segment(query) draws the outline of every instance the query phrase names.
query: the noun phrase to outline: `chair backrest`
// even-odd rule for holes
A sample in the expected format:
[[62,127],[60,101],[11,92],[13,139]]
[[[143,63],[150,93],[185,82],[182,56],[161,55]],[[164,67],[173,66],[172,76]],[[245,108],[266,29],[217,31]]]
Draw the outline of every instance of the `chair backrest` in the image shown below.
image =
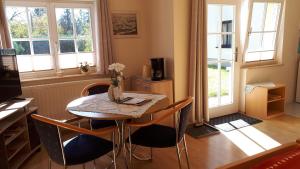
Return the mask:
[[177,137],[179,142],[182,139],[186,131],[188,125],[189,115],[191,114],[192,110],[192,102],[191,102],[180,110],[179,120],[178,127],[178,135]]
[[47,151],[48,155],[49,155],[50,159],[61,165],[63,165],[65,164],[65,160],[64,155],[62,142],[61,140],[58,126],[33,118],[34,123],[40,137],[41,142]]
[[82,90],[81,95],[82,96],[84,96],[91,95],[104,93],[108,91],[110,84],[111,83],[105,82],[101,82],[99,83],[95,83],[88,85]]
[[177,141],[181,141],[186,131],[188,125],[189,117],[190,113],[191,115],[192,109],[192,105],[193,99],[192,97],[188,97],[188,98],[181,101],[176,104],[175,102],[175,109],[178,109],[178,113],[179,112],[177,117],[178,119],[176,127],[175,125],[177,132]]

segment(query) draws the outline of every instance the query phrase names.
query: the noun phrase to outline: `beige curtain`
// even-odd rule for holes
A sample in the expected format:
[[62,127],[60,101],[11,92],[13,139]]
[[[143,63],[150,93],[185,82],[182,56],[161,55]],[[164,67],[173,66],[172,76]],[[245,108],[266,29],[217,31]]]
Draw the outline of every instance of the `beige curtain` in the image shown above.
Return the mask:
[[4,1],[2,0],[0,0],[0,48],[11,48],[11,43],[10,39],[9,32],[6,20],[5,14]]
[[115,58],[113,56],[112,50],[112,46],[110,22],[110,13],[108,0],[96,0],[97,12],[97,21],[99,30],[98,31],[98,48],[97,52],[98,56],[100,56],[97,62],[98,71],[105,74],[108,74],[108,65],[114,62],[115,62]]
[[189,95],[194,97],[194,107],[192,119],[193,123],[202,123],[209,120],[208,105],[208,98],[207,75],[207,42],[206,5],[206,0],[193,0],[192,8],[191,29],[191,39],[190,60],[189,91]]

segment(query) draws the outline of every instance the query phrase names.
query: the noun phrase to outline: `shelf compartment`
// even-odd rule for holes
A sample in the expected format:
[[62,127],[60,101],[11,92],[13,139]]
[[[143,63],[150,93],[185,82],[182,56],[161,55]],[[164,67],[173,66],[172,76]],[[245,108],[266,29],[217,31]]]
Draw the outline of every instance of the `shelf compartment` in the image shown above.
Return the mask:
[[12,169],[16,169],[20,167],[21,165],[31,154],[29,147],[25,146],[26,147],[22,147],[24,148],[20,150],[19,153],[16,154],[9,162],[9,168]]
[[284,98],[275,98],[277,99],[271,98],[273,99],[268,98],[268,103],[270,103],[284,100]]
[[279,115],[284,113],[284,105],[285,103],[284,98],[283,100],[279,100],[275,102],[269,102],[267,106],[268,107],[267,116],[275,117],[273,116],[275,115]]
[[10,161],[22,150],[27,146],[28,148],[28,143],[30,142],[26,141],[24,142],[20,142],[17,144],[13,146],[14,147],[9,150],[8,151],[8,161]]
[[19,129],[9,132],[9,135],[6,135],[5,144],[7,146],[9,144],[17,138],[27,130],[24,128],[19,128]]

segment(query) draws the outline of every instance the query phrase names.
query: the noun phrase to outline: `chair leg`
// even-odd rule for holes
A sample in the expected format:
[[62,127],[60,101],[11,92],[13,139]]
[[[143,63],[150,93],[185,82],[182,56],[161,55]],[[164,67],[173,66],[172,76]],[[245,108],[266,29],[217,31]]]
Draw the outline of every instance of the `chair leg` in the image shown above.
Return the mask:
[[154,159],[153,158],[153,148],[151,146],[150,151],[150,160]]
[[177,144],[176,143],[177,156],[178,158],[179,168],[182,169],[181,164],[180,151],[179,145]]
[[183,137],[183,143],[185,151],[186,158],[187,162],[188,169],[190,169],[190,165],[188,153],[186,142],[185,135]]
[[96,169],[96,160],[93,160],[94,169]]
[[132,161],[132,150],[131,135],[131,129],[132,128],[128,127],[128,132],[129,146],[129,161],[131,168],[133,168]]
[[116,169],[116,158],[115,145],[115,132],[113,132],[112,135],[113,149],[113,161],[114,169]]
[[51,166],[51,159],[49,157],[48,164],[48,169],[49,169],[53,168]]

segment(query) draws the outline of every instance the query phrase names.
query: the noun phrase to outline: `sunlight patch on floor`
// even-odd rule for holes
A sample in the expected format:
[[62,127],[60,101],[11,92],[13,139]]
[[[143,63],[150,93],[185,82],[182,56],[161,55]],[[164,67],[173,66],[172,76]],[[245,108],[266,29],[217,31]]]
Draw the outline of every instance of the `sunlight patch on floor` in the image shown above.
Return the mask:
[[265,149],[267,150],[280,146],[281,144],[264,133],[255,128],[251,126],[247,126],[249,127],[246,127],[239,129],[241,132],[254,141]]
[[228,129],[234,126],[236,127],[241,126],[247,126],[242,128],[227,132],[223,131],[221,131],[229,140],[239,148],[246,154],[250,156],[257,154],[270,149],[280,146],[281,144],[264,133],[242,120],[237,120],[234,122],[226,123],[218,125],[218,129],[223,127],[226,129]]
[[258,145],[253,141],[239,131],[237,130],[232,130],[234,131],[226,132],[222,132],[227,138],[239,148],[246,154],[249,156],[257,154],[264,151],[264,149]]

